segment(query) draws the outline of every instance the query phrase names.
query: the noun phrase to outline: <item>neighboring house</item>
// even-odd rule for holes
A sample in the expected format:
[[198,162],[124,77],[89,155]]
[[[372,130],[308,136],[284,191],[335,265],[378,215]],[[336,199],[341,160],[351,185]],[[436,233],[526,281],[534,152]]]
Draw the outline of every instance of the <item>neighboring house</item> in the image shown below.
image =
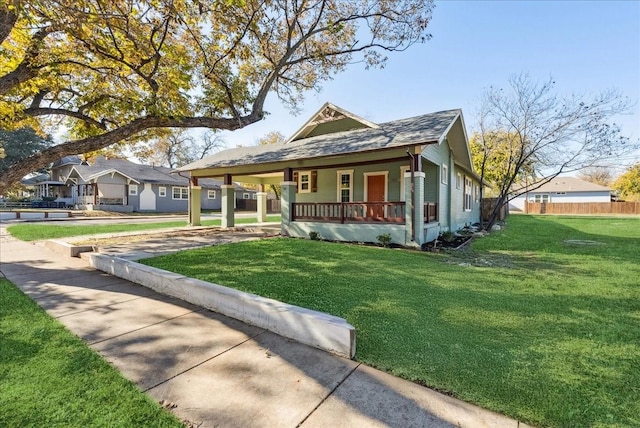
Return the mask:
[[[199,192],[198,185],[204,177],[222,177],[226,185],[222,186],[223,201],[233,197],[232,180],[261,185],[280,184],[282,188],[281,202],[282,234],[307,238],[310,232],[317,232],[326,240],[377,242],[377,235],[390,233],[393,242],[404,245],[417,245],[434,240],[442,232],[456,230],[479,221],[479,178],[473,169],[463,117],[460,110],[450,110],[379,124],[372,123],[328,102],[285,143],[227,150],[177,169],[181,172],[188,172],[193,182],[192,190]],[[222,202],[223,226],[234,225],[233,211]],[[259,218],[265,218],[266,193],[257,194]],[[201,208],[194,197],[190,212],[199,212]]]
[[538,188],[525,193],[511,200],[509,204],[509,210],[513,212],[525,212],[525,201],[541,203],[578,203],[601,202],[611,202],[611,190],[607,187],[596,184],[571,177],[556,177]]
[[[99,209],[128,212],[184,212],[188,211],[189,185],[189,178],[172,173],[170,168],[137,164],[123,159],[110,159],[98,156],[92,164],[82,162],[78,156],[69,156],[52,164],[50,175],[43,175],[39,181],[35,180],[34,185],[37,199],[45,196],[56,197],[56,202],[64,202],[70,206],[76,206],[81,209]],[[220,180],[206,179],[201,181],[202,189],[200,204],[204,210],[219,210],[221,206]],[[256,190],[246,189],[235,182],[238,199],[255,199]]]

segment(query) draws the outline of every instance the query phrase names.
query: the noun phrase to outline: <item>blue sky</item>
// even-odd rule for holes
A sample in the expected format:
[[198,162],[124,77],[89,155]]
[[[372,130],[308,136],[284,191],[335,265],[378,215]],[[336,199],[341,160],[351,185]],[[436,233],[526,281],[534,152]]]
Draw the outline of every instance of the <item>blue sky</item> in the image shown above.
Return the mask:
[[[635,103],[632,114],[617,118],[616,123],[621,124],[625,135],[635,140],[640,140],[640,1],[470,1],[437,1],[428,30],[434,37],[423,44],[417,44],[404,52],[390,54],[386,67],[381,70],[365,70],[363,64],[354,64],[330,81],[324,83],[321,93],[307,92],[300,115],[294,116],[271,94],[265,106],[270,113],[265,120],[241,130],[221,134],[229,147],[255,144],[259,138],[271,131],[279,131],[289,137],[327,101],[337,105],[374,122],[382,122],[452,108],[462,108],[469,134],[474,130],[476,113],[483,90],[490,86],[506,87],[510,75],[526,72],[538,81],[554,77],[558,94],[581,93],[594,93],[614,87]],[[625,163],[640,161],[640,153],[633,158],[623,159]]]

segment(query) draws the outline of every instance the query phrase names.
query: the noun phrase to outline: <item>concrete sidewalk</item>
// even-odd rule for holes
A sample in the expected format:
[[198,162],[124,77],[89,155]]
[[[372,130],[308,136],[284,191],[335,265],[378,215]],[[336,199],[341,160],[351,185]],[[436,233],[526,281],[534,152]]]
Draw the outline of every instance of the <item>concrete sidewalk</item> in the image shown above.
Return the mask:
[[173,412],[180,418],[202,427],[325,427],[329,426],[360,427],[392,426],[397,427],[525,427],[516,421],[449,397],[350,360],[341,358],[288,340],[269,332],[159,294],[138,285],[93,270],[82,259],[62,257],[43,247],[14,240],[0,227],[0,271],[49,313],[101,354],[125,375],[156,400],[174,403]]

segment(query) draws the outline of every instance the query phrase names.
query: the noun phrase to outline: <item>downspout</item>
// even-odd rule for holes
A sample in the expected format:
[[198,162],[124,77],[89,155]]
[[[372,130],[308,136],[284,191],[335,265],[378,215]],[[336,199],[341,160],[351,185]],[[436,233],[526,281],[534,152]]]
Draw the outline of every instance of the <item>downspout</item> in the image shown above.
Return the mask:
[[411,236],[411,241],[415,242],[415,228],[416,230],[415,223],[415,182],[414,178],[415,174],[415,157],[407,148],[406,152],[411,159],[410,164],[411,186],[410,209],[412,221]]

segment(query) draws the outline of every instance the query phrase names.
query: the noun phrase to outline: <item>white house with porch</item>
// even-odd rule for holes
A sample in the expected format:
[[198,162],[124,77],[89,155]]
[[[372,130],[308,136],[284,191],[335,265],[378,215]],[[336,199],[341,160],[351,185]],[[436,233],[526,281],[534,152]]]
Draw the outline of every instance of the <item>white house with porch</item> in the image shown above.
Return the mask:
[[449,110],[378,124],[369,121],[327,102],[286,143],[229,149],[180,168],[176,172],[190,174],[190,225],[200,225],[200,180],[204,178],[222,178],[222,226],[234,226],[233,204],[234,196],[233,181],[258,184],[261,189],[258,193],[258,216],[263,222],[266,218],[266,184],[280,184],[282,188],[281,205],[281,231],[284,236],[308,237],[310,232],[318,232],[323,239],[343,241],[376,242],[379,235],[388,233],[396,244],[413,246],[434,240],[442,232],[456,230],[479,221],[480,207],[480,179],[473,169],[463,117],[461,110]]

